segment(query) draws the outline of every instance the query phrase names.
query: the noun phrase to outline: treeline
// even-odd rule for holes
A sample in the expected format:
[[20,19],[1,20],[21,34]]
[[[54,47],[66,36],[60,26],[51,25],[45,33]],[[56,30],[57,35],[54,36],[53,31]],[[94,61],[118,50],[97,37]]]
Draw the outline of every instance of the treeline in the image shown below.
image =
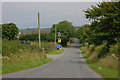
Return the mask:
[[[101,49],[102,52],[99,55],[98,53],[98,57],[101,57],[110,52],[110,50],[114,50],[116,50],[115,48],[117,48],[117,50],[116,52],[113,53],[117,53],[117,56],[119,52],[120,54],[120,50],[118,46],[120,45],[120,16],[119,18],[120,12],[120,1],[118,2],[105,2],[97,3],[97,5],[95,6],[90,6],[92,7],[91,9],[89,8],[86,10],[84,10],[86,18],[90,20],[91,21],[92,21],[90,25],[85,25],[80,27],[76,32],[76,37],[79,38],[80,42],[80,43],[84,44],[88,43],[88,48],[90,45],[99,46],[101,46]],[[106,46],[102,46],[100,45],[104,45]],[[111,49],[112,48],[114,49]]]
[[[37,33],[33,33],[31,34],[25,34],[24,36],[24,34],[20,36],[19,40],[32,41],[38,41],[39,40],[39,36],[38,38],[39,34]],[[55,40],[55,35],[51,33],[41,33],[40,35],[41,41],[52,42],[56,41]]]
[[[53,24],[52,28],[51,29],[50,33],[42,33],[40,34],[41,40],[41,41],[54,42],[55,40],[55,26],[56,28],[56,43],[58,39],[58,32],[62,33],[61,34],[61,38],[60,36],[61,40],[61,44],[62,46],[66,46],[68,41],[70,40],[72,42],[74,41],[70,38],[74,37],[75,29],[75,28],[72,24],[71,22],[66,21],[62,21],[57,24]],[[39,37],[38,33],[34,33],[36,34],[25,34],[24,36],[24,34],[20,36],[19,40],[25,40],[34,41],[38,41],[39,39],[38,35]]]
[[68,22],[67,20],[63,21],[62,21],[57,24],[53,24],[52,29],[51,27],[51,32],[49,33],[55,33],[55,26],[56,28],[56,35],[58,39],[58,32],[62,33],[61,34],[61,38],[60,36],[61,40],[61,44],[62,46],[66,46],[68,41],[72,41],[72,38],[75,37],[75,28],[72,24],[72,22]]
[[[57,43],[58,37],[58,32],[62,33],[61,34],[60,39],[61,37],[61,44],[62,46],[66,46],[68,41],[69,41],[73,42],[72,37],[74,37],[75,33],[74,35],[75,31],[75,28],[72,24],[72,23],[65,20],[66,21],[62,21],[57,24],[53,24],[52,28],[51,29],[50,33],[41,33],[40,37],[41,39],[41,41],[52,42],[54,42],[55,40],[55,26],[56,28],[56,38],[57,36],[56,40]],[[19,30],[16,25],[17,24],[12,23],[8,23],[6,24],[2,24],[2,38],[9,39],[7,40],[12,40],[16,39],[16,35],[18,34]],[[34,33],[30,34],[22,34],[19,39],[19,40],[32,41],[38,41],[39,40],[38,33]]]

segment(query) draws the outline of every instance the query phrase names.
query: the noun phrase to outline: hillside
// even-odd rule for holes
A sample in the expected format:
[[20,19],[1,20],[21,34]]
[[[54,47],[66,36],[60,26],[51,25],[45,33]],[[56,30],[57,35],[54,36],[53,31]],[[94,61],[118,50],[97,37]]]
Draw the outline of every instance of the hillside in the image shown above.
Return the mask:
[[[20,29],[19,32],[24,33],[38,33],[38,29],[36,28],[29,28],[27,29]],[[40,29],[41,31],[41,33],[49,33],[50,32],[50,28],[44,28]]]
[[[36,28],[28,28],[26,29],[20,29],[19,32],[24,33],[38,33],[38,29]],[[41,33],[49,33],[50,32],[50,28],[44,28],[40,29],[41,31]],[[78,27],[74,27],[77,29],[81,26],[76,26]]]

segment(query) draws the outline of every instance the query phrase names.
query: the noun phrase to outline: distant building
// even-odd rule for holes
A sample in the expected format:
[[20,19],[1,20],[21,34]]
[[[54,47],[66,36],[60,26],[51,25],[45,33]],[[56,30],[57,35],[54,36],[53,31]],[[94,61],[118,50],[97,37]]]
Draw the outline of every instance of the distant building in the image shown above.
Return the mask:
[[20,35],[23,33],[19,32],[16,37],[16,38],[20,38]]

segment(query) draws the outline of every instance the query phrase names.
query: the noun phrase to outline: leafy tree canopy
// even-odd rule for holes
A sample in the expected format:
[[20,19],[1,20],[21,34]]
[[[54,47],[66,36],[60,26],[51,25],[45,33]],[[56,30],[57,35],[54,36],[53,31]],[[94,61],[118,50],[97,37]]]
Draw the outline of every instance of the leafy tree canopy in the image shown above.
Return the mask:
[[[60,32],[61,34],[62,45],[66,45],[67,44],[67,40],[68,42],[70,38],[73,37],[74,37],[75,28],[72,24],[72,23],[65,20],[66,21],[62,21],[57,24],[54,24],[51,29],[51,33],[55,33],[55,26],[56,28],[56,33]],[[56,35],[58,35],[57,33]]]
[[92,9],[88,8],[88,9],[84,11],[85,13],[86,18],[92,21],[91,25],[90,26],[90,30],[95,33],[93,35],[94,37],[92,38],[94,42],[98,42],[96,41],[100,40],[102,41],[99,41],[99,44],[106,40],[108,42],[108,46],[110,44],[114,44],[116,42],[116,38],[118,41],[120,38],[120,16],[119,18],[120,14],[120,1],[118,2],[106,2],[98,3],[97,6],[92,6],[91,5]]
[[2,38],[7,38],[5,39],[12,40],[16,38],[14,37],[18,34],[19,30],[16,25],[17,24],[11,23],[7,23],[9,24],[2,24]]

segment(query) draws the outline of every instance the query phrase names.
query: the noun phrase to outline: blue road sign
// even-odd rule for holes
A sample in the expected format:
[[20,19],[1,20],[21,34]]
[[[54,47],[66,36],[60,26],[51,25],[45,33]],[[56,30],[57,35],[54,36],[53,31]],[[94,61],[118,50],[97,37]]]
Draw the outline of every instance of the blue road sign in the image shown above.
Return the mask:
[[61,45],[56,45],[56,48],[61,48]]

